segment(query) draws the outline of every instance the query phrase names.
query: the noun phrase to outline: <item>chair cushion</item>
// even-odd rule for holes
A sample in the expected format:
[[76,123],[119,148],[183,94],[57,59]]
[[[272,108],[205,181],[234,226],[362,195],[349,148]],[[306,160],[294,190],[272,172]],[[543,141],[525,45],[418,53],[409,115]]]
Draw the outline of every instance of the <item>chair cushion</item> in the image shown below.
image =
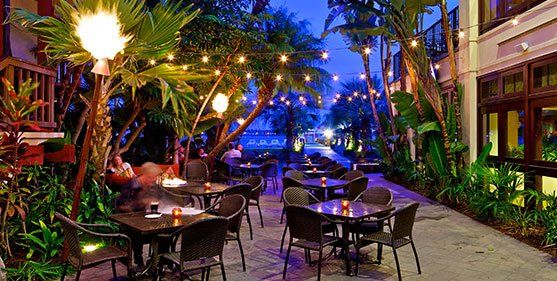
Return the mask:
[[[83,266],[88,267],[92,266],[112,260],[124,258],[127,258],[128,256],[127,252],[118,248],[118,247],[110,245],[106,247],[94,250],[94,251],[83,254]],[[70,258],[70,262],[73,264],[72,258]]]
[[[207,258],[198,260],[190,261],[185,261],[182,265],[182,270],[188,271],[197,269],[204,268],[221,264],[221,261],[220,261],[214,257],[210,257],[212,258]],[[180,263],[180,252],[172,252],[174,253],[169,253],[161,255],[161,260],[167,260],[179,265]]]

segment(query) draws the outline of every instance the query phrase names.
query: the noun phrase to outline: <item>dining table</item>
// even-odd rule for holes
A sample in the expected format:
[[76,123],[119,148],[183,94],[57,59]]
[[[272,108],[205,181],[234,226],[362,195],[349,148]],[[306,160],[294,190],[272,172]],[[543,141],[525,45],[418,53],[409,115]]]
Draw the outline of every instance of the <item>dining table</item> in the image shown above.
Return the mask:
[[211,206],[211,199],[217,197],[221,196],[230,186],[230,185],[219,183],[210,183],[210,188],[206,190],[205,184],[207,183],[189,181],[187,184],[180,186],[163,186],[167,191],[173,194],[180,196],[192,196],[198,199],[198,201],[203,207],[205,209]]
[[156,235],[165,234],[170,234],[183,227],[204,219],[213,217],[215,216],[207,213],[201,213],[193,215],[183,215],[179,218],[175,218],[170,214],[166,213],[162,213],[160,217],[156,218],[146,218],[146,212],[132,212],[130,213],[120,213],[111,215],[107,218],[119,225],[124,233],[132,239],[132,243],[139,243],[143,244],[143,241],[149,241],[151,248],[151,254],[149,259],[142,271],[138,273],[138,276],[149,274],[156,274],[158,262],[158,254],[168,250],[158,246],[160,242]]
[[240,171],[246,175],[251,176],[257,173],[260,169],[262,165],[260,164],[248,164],[250,165],[243,163],[245,164],[240,164],[232,165],[232,168],[237,170]]
[[373,217],[380,217],[394,210],[394,206],[371,204],[358,201],[349,201],[349,205],[346,209],[342,205],[343,199],[337,199],[333,200],[321,202],[310,205],[307,207],[334,220],[342,221],[342,238],[345,253],[344,255],[346,271],[346,275],[351,276],[351,270],[349,250],[350,238],[350,222],[359,221]]
[[330,173],[330,171],[322,170],[307,170],[302,172],[306,175],[311,178],[318,178],[326,176]]
[[[350,182],[343,180],[328,178],[326,178],[324,183],[321,178],[309,178],[311,179],[302,180],[301,183],[311,189],[316,190],[323,190],[323,192],[319,192],[322,201],[325,199],[325,196],[338,189],[342,188]],[[326,190],[326,195],[325,193]]]

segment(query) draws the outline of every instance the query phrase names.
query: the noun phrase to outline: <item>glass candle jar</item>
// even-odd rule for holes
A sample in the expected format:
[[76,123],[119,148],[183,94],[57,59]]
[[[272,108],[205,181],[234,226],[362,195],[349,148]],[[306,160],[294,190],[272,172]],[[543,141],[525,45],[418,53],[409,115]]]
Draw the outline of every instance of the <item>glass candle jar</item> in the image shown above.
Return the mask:
[[317,172],[317,168],[314,167],[312,170],[315,174]]
[[211,184],[210,182],[206,182],[204,185],[204,190],[206,191],[210,191],[211,189]]
[[181,218],[182,214],[182,209],[180,208],[173,208],[172,211],[172,217],[176,219]]
[[349,209],[350,205],[350,201],[345,199],[342,199],[341,202],[341,206],[343,210],[345,210]]

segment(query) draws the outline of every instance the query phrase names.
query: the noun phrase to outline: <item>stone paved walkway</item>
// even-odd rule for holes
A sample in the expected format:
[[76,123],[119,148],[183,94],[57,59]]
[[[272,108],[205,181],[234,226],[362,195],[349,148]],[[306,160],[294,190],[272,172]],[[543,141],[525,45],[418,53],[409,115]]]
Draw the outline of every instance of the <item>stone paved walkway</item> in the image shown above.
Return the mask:
[[[523,243],[406,189],[383,179],[380,174],[370,174],[370,186],[384,186],[390,188],[395,195],[395,205],[400,206],[412,201],[421,202],[414,228],[414,236],[422,268],[422,274],[418,275],[410,246],[399,249],[403,280],[536,280],[557,280],[557,262],[548,255]],[[255,209],[251,210],[254,225],[254,240],[250,240],[247,226],[244,222],[242,235],[247,264],[247,272],[242,272],[237,243],[231,243],[225,246],[224,256],[228,280],[280,280],[284,258],[284,254],[279,254],[280,237],[284,226],[279,224],[282,205],[279,201],[279,196],[272,194],[269,189],[262,197],[263,212],[265,228],[260,228]],[[389,248],[385,248],[382,266],[367,264],[360,266],[360,274],[357,278],[344,276],[343,261],[330,259],[323,263],[322,280],[396,280],[396,271],[393,257]],[[297,249],[292,252],[291,261],[288,269],[287,280],[315,280],[316,268],[303,263],[303,252]],[[110,264],[106,264],[84,272],[81,280],[110,280],[111,276]],[[220,271],[215,268],[211,273],[211,280],[220,280]],[[167,271],[164,280],[178,280],[177,276]],[[375,256],[375,248],[367,247],[366,251]],[[118,273],[125,274],[124,267],[118,266]],[[199,280],[201,275],[192,275],[193,280]]]

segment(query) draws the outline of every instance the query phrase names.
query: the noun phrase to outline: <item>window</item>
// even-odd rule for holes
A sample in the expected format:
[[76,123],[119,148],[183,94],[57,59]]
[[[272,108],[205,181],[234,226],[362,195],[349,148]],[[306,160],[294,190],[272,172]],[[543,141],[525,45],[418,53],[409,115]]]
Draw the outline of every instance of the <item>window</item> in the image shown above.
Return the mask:
[[493,80],[482,81],[481,84],[481,98],[483,99],[487,99],[498,95],[498,86],[497,79],[491,79]]
[[507,111],[507,152],[506,156],[511,158],[524,159],[524,111]]
[[557,162],[557,106],[549,107],[535,108],[534,112],[535,116],[535,155],[535,159],[552,162]]
[[482,123],[483,133],[482,131],[483,146],[487,145],[490,141],[492,144],[492,148],[489,154],[491,156],[498,156],[498,113],[487,113],[482,115]]
[[539,176],[538,179],[541,178],[541,184],[542,188],[541,189],[543,193],[547,194],[551,194],[556,193],[557,195],[557,178],[553,177],[545,176]]
[[552,63],[533,68],[533,88],[542,88],[550,86],[557,86],[557,62]]
[[510,17],[517,15],[525,11],[530,9],[543,1],[544,0],[479,0],[480,8],[480,12],[481,32],[484,32],[502,23],[507,22]]
[[524,88],[523,74],[524,73],[521,72],[508,75],[503,77],[503,93],[506,94],[510,94],[519,93],[523,92]]

